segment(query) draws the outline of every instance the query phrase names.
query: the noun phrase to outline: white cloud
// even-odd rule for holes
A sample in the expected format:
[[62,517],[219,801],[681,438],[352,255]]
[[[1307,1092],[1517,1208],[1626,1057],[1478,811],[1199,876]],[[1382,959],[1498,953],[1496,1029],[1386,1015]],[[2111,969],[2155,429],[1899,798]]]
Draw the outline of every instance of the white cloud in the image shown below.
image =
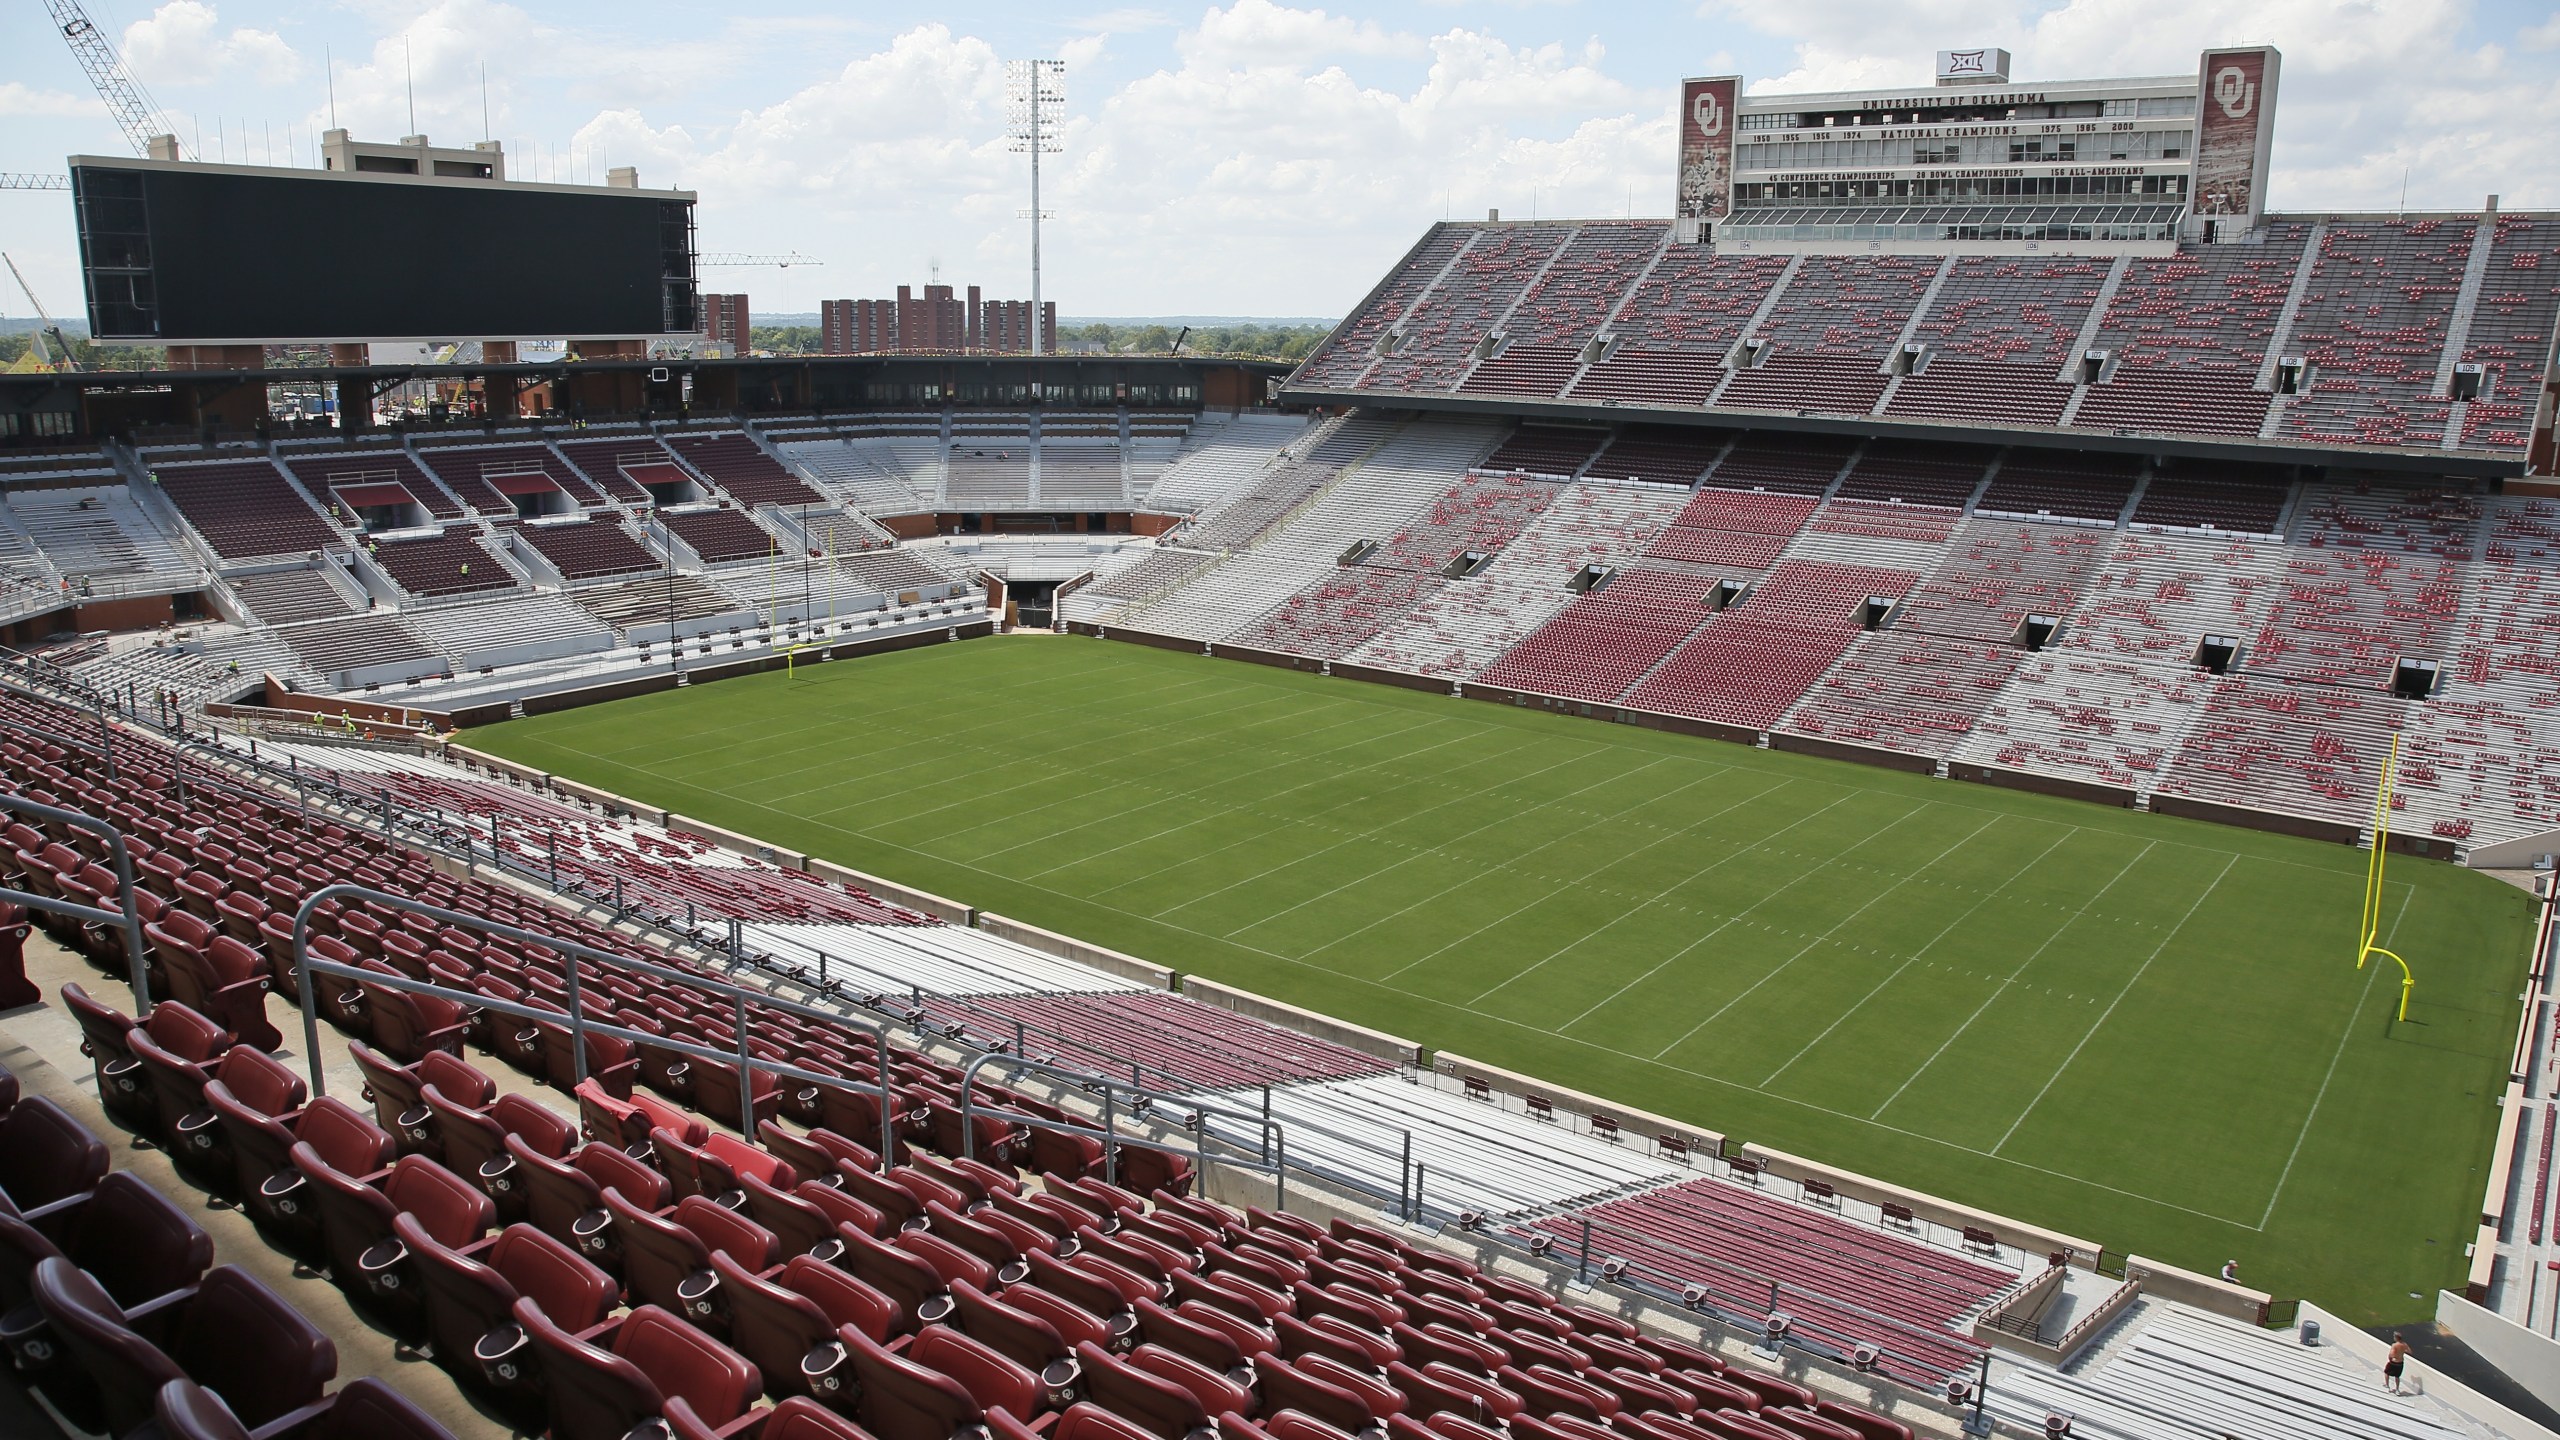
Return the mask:
[[89,117],[99,113],[99,102],[95,96],[35,89],[16,81],[0,82],[0,116],[23,117]]
[[144,19],[131,23],[123,33],[122,52],[137,77],[147,85],[197,85],[238,74],[265,85],[292,80],[304,72],[303,58],[274,31],[240,27],[223,32],[216,7],[201,0],[170,0]]

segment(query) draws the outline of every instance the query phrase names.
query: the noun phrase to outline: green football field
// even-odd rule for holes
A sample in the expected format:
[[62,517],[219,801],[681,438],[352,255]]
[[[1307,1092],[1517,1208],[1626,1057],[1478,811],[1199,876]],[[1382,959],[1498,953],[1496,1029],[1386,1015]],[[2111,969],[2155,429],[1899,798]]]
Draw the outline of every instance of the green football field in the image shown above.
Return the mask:
[[2352,966],[2364,851],[1530,711],[1094,640],[1035,635],[952,644],[720,683],[505,724],[468,737],[493,752],[981,907],[1640,1107],[2199,1270],[2238,1258],[2244,1280],[2369,1324],[2432,1315],[2436,1288],[2461,1285],[2493,1139],[2532,923],[2529,897],[2496,879],[2413,858],[2392,863],[2384,932],[2419,976],[2409,1019],[2394,1021],[2398,970]]

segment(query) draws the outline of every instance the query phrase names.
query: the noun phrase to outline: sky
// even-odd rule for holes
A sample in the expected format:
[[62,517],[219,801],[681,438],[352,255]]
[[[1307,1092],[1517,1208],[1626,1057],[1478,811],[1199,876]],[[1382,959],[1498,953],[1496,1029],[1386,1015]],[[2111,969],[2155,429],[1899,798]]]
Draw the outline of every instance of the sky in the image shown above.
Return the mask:
[[[1053,57],[1066,63],[1063,150],[1044,166],[1044,294],[1071,315],[1337,316],[1350,308],[1434,219],[1669,213],[1676,85],[1684,75],[1739,73],[1753,92],[1928,83],[1935,49],[1994,44],[2013,51],[2017,80],[2192,73],[2204,47],[2272,42],[2284,51],[2271,203],[2289,209],[2398,208],[2476,207],[2492,192],[2509,208],[2560,206],[2560,18],[2548,0],[1921,0],[1417,0],[1320,8],[1272,0],[1110,9],[1064,0],[890,11],[867,5],[343,1],[115,0],[88,6],[192,154],[307,167],[330,119],[371,140],[422,131],[440,143],[502,140],[514,175],[599,181],[608,166],[637,165],[643,186],[695,189],[703,250],[807,254],[821,266],[706,271],[705,288],[747,291],[757,312],[813,311],[821,298],[877,296],[939,276],[1008,299],[1029,294],[1028,163],[1005,142],[1004,60]],[[41,6],[0,9],[0,171],[61,172],[65,155],[129,151]],[[82,313],[71,205],[63,193],[0,191],[0,241],[56,316]],[[0,291],[0,316],[26,313],[13,287]]]

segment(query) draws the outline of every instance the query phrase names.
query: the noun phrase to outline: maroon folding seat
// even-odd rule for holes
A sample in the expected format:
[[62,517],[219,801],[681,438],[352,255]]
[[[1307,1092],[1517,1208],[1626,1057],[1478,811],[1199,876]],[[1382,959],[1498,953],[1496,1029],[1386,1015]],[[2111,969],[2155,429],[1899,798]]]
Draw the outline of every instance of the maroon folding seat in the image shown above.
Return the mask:
[[[412,993],[391,984],[365,985],[365,1002],[370,1018],[370,1044],[399,1063],[412,1064],[431,1051],[459,1052],[467,1023],[462,1005],[436,996]],[[405,978],[395,968],[380,960],[367,960],[362,968],[392,978]]]
[[[1265,1356],[1255,1364],[1255,1389],[1265,1413],[1294,1408],[1332,1426],[1355,1434],[1375,1423],[1378,1418],[1364,1397],[1335,1383],[1330,1376],[1311,1373],[1307,1367],[1328,1362],[1323,1355],[1311,1354],[1294,1361],[1284,1361],[1275,1356]],[[1335,1371],[1349,1372],[1349,1366],[1334,1365]]]
[[879,1292],[889,1297],[898,1307],[898,1333],[910,1332],[920,1323],[919,1316],[928,1304],[946,1295],[949,1284],[927,1260],[910,1251],[874,1237],[851,1226],[840,1226],[838,1233],[846,1248],[836,1263]]
[[1624,1440],[1621,1432],[1578,1415],[1562,1413],[1541,1414],[1531,1410],[1525,1410],[1512,1421],[1511,1431],[1525,1440]]
[[[520,1045],[529,1032],[533,1044],[527,1072],[563,1091],[573,1091],[581,1082],[576,1039],[566,1022],[564,1008],[562,1022],[514,1020]],[[585,1033],[585,1078],[616,1099],[630,1096],[637,1067],[636,1055],[629,1041],[589,1031]],[[588,1007],[584,1018],[603,1023],[624,1024],[628,1018],[600,1007]],[[535,1008],[562,1009],[544,1003],[536,996],[527,1000]]]
[[1203,1255],[1181,1243],[1170,1241],[1144,1229],[1144,1217],[1125,1217],[1119,1230],[1104,1238],[1088,1230],[1078,1234],[1079,1244],[1084,1251],[1160,1280],[1174,1273],[1199,1269]]
[[1297,1311],[1303,1316],[1331,1315],[1368,1329],[1382,1331],[1407,1316],[1402,1306],[1380,1295],[1339,1285],[1326,1285],[1312,1281],[1293,1290]]
[[875,1440],[945,1440],[983,1422],[985,1409],[960,1381],[905,1355],[894,1353],[849,1326],[839,1332],[833,1348],[825,1356],[810,1358],[808,1376],[812,1391],[823,1400],[850,1394],[852,1416]]
[[681,1401],[692,1420],[717,1437],[734,1434],[763,1417],[748,1413],[763,1384],[755,1367],[735,1352],[661,1308],[643,1305],[591,1343],[552,1323],[531,1300],[519,1300],[513,1312],[540,1369],[548,1406],[550,1440],[622,1440],[639,1424],[662,1417],[670,1401]]
[[[321,1402],[255,1432],[258,1437],[289,1430],[299,1440],[453,1440],[452,1434],[407,1398],[380,1380],[367,1377],[356,1380]],[[186,1379],[167,1381],[154,1400],[157,1429],[170,1440],[256,1440],[218,1395]],[[318,1411],[305,1422],[293,1422],[308,1411]]]
[[[1594,1367],[1578,1372],[1584,1380],[1615,1395],[1619,1401],[1622,1413],[1675,1412],[1684,1413],[1698,1408],[1698,1397],[1686,1388],[1637,1371]],[[1846,1440],[1858,1440],[1853,1434]]]
[[1191,1391],[1136,1366],[1096,1345],[1084,1344],[1077,1351],[1085,1391],[1093,1403],[1142,1428],[1162,1440],[1180,1440],[1209,1425],[1211,1413]]
[[[92,1060],[98,1092],[111,1117],[131,1129],[150,1130],[157,1126],[158,1098],[131,1053],[130,1038],[137,1024],[130,1016],[91,997],[79,983],[65,983],[59,994],[82,1032],[81,1052]],[[162,1022],[157,1041],[173,1053],[198,1062],[212,1058],[230,1043],[229,1033],[181,1005]],[[171,1011],[164,1005],[155,1008],[155,1015]]]
[[730,1135],[708,1135],[701,1143],[689,1143],[675,1131],[657,1127],[649,1136],[652,1153],[660,1167],[667,1173],[679,1198],[699,1194],[726,1202],[737,1194],[740,1175],[753,1174],[772,1184],[786,1186],[798,1183],[788,1166],[778,1158]]
[[851,1167],[839,1161],[834,1177],[843,1191],[878,1212],[888,1224],[883,1233],[890,1233],[924,1217],[923,1204],[911,1190],[887,1177]]
[[1160,1209],[1143,1216],[1124,1216],[1122,1228],[1148,1236],[1184,1252],[1194,1268],[1202,1263],[1211,1244],[1223,1246],[1227,1237],[1222,1229],[1205,1225],[1177,1212]]
[[1127,1349],[1136,1343],[1134,1315],[1125,1308],[1107,1313],[1097,1312],[1037,1283],[1026,1283],[1008,1288],[1004,1293],[1004,1303],[1051,1326],[1071,1352],[1076,1345],[1092,1343],[1115,1349]]
[[1271,1317],[1269,1322],[1280,1354],[1292,1360],[1311,1354],[1322,1354],[1355,1366],[1380,1367],[1402,1356],[1402,1348],[1389,1338],[1332,1316],[1320,1316],[1304,1320],[1286,1313]]
[[[1349,1433],[1301,1411],[1283,1410],[1263,1417],[1258,1424],[1259,1431],[1270,1440],[1350,1440]],[[1483,1435],[1451,1434],[1447,1440],[1500,1440],[1499,1432],[1486,1431]],[[1392,1417],[1389,1423],[1391,1436],[1410,1437],[1410,1431],[1395,1428],[1399,1421],[1411,1425],[1401,1417]],[[1227,1417],[1221,1417],[1221,1428],[1225,1427]]]
[[1343,1362],[1322,1354],[1309,1354],[1290,1363],[1302,1378],[1331,1386],[1353,1396],[1379,1420],[1404,1410],[1403,1397],[1375,1371]]
[[700,1145],[710,1134],[703,1119],[637,1091],[622,1099],[608,1093],[601,1083],[591,1079],[574,1087],[585,1137],[627,1147],[649,1143],[652,1130],[663,1127],[675,1132],[689,1145]]
[[1721,1410],[1713,1412],[1702,1412],[1693,1418],[1698,1424],[1713,1431],[1723,1440],[1802,1440],[1795,1431],[1764,1419],[1759,1414],[1736,1410]]
[[618,1191],[634,1208],[654,1213],[673,1204],[665,1178],[606,1142],[593,1142],[572,1153],[565,1161],[541,1156],[510,1135],[508,1152],[518,1165],[515,1174],[526,1192],[528,1221],[609,1272],[620,1274],[620,1252],[604,1197],[606,1190]]
[[379,1125],[396,1138],[401,1154],[419,1154],[434,1160],[443,1155],[432,1111],[425,1103],[424,1090],[433,1085],[449,1104],[472,1110],[484,1109],[497,1098],[496,1083],[458,1056],[440,1050],[427,1052],[410,1063],[398,1062],[359,1041],[350,1041],[347,1049],[365,1078],[365,1098],[373,1104]]
[[576,1142],[576,1129],[569,1120],[529,1097],[515,1093],[500,1094],[483,1110],[450,1103],[432,1084],[421,1095],[432,1115],[445,1167],[469,1179],[492,1197],[509,1223],[523,1215],[527,1196],[512,1174],[518,1165],[505,1141],[512,1135],[535,1153],[549,1158],[563,1158]]
[[1775,1375],[1735,1366],[1729,1366],[1719,1373],[1722,1380],[1752,1393],[1760,1403],[1754,1408],[1765,1409],[1793,1405],[1811,1409],[1818,1397],[1810,1389]]
[[1429,1321],[1417,1326],[1410,1321],[1388,1326],[1388,1336],[1402,1350],[1407,1366],[1427,1366],[1432,1360],[1485,1376],[1506,1363],[1513,1363],[1513,1353],[1476,1332]]
[[1443,1361],[1431,1361],[1417,1368],[1400,1361],[1391,1363],[1385,1369],[1386,1380],[1405,1398],[1405,1414],[1420,1419],[1451,1412],[1482,1424],[1505,1424],[1525,1407],[1522,1398],[1495,1382]]
[[1228,1312],[1252,1323],[1265,1324],[1291,1315],[1295,1304],[1288,1294],[1236,1272],[1206,1275],[1180,1271],[1169,1277],[1168,1291],[1178,1303],[1197,1303]]
[[975,1177],[959,1177],[926,1168],[924,1155],[915,1155],[907,1162],[887,1172],[886,1178],[915,1197],[919,1205],[938,1202],[954,1210],[966,1210],[985,1199],[973,1183]]
[[831,1260],[840,1250],[843,1242],[835,1234],[833,1213],[789,1190],[780,1189],[752,1174],[740,1177],[744,1211],[753,1221],[774,1233],[778,1243],[778,1260],[816,1252],[823,1259]]
[[252,1220],[287,1249],[308,1259],[317,1257],[319,1215],[308,1195],[309,1182],[292,1162],[295,1148],[308,1147],[337,1173],[368,1181],[392,1163],[396,1153],[390,1137],[351,1107],[331,1096],[286,1115],[274,1115],[236,1096],[218,1080],[207,1087],[205,1099],[221,1127],[234,1164],[236,1191]]
[[17,1216],[0,1214],[0,1314],[11,1317],[0,1332],[21,1379],[42,1389],[60,1349],[47,1338],[39,1312],[31,1312],[33,1270],[47,1258],[64,1258],[94,1279],[118,1306],[128,1312],[162,1308],[170,1297],[198,1282],[213,1259],[212,1240],[185,1212],[129,1172],[114,1172],[49,1224],[62,1243]]
[[[126,1435],[153,1420],[155,1396],[168,1381],[185,1378],[214,1388],[244,1425],[259,1429],[319,1400],[338,1363],[333,1344],[289,1304],[243,1271],[226,1265],[207,1272],[184,1303],[159,1322],[166,1343],[157,1345],[131,1329],[125,1313],[99,1283],[63,1257],[49,1257],[36,1266],[32,1285],[36,1306],[64,1351],[58,1370],[84,1376],[96,1401],[95,1417],[75,1416],[86,1427]],[[57,1401],[72,1391],[53,1391]]]
[[950,1326],[932,1325],[921,1331],[905,1353],[907,1357],[960,1383],[981,1409],[988,1414],[1004,1414],[1027,1423],[1039,1414],[1073,1398],[1072,1388],[1081,1365],[1058,1365],[1047,1379],[991,1346]]
[[[1155,1432],[1090,1402],[1080,1402],[1069,1407],[1060,1414],[1055,1425],[1046,1432],[1051,1440],[1155,1440]],[[1031,1440],[1036,1431],[998,1412],[988,1415],[989,1428],[995,1440]],[[1211,1431],[1199,1431],[1199,1440],[1212,1440]],[[1249,1426],[1250,1422],[1237,1422]]]
[[1277,1351],[1279,1347],[1277,1336],[1268,1324],[1198,1302],[1186,1300],[1174,1306],[1174,1313],[1186,1320],[1224,1336],[1247,1358]]
[[[1505,1351],[1506,1362],[1525,1369],[1533,1365],[1549,1365],[1568,1374],[1581,1374],[1593,1359],[1590,1355],[1539,1330],[1521,1329],[1498,1331],[1485,1327],[1479,1334]],[[1444,1319],[1430,1320],[1435,1329],[1459,1329]],[[1418,1309],[1414,1313],[1420,1317],[1425,1313]]]
[[[306,1089],[302,1079],[268,1053],[239,1044],[225,1051],[210,1067],[188,1067],[203,1081],[195,1096],[197,1108],[180,1117],[167,1132],[173,1160],[217,1194],[236,1199],[240,1196],[238,1159],[232,1141],[232,1126],[223,1120],[226,1108],[251,1114],[281,1125],[289,1125],[305,1101]],[[179,1073],[163,1078],[153,1057],[137,1054],[154,1078],[155,1089],[165,1094],[178,1089]]]
[[709,1262],[714,1249],[724,1251],[755,1272],[771,1267],[774,1242],[770,1233],[700,1197],[689,1197],[665,1216],[639,1210],[617,1190],[608,1190],[603,1198],[612,1218],[626,1289],[635,1305],[658,1305],[716,1330],[721,1323],[719,1302],[712,1296],[718,1282]]
[[1142,1346],[1155,1347],[1185,1356],[1222,1375],[1244,1364],[1248,1353],[1228,1331],[1195,1320],[1150,1299],[1140,1299],[1134,1306]]
[[525,1224],[510,1226],[475,1258],[438,1242],[411,1214],[394,1218],[394,1234],[407,1249],[425,1314],[425,1333],[440,1364],[459,1381],[504,1396],[511,1412],[521,1413],[533,1395],[521,1352],[523,1337],[514,1327],[511,1310],[519,1298],[529,1300],[557,1325],[575,1335],[600,1325],[620,1301],[616,1283],[570,1248]]
[[44,1220],[50,1207],[90,1192],[107,1172],[107,1146],[58,1104],[42,1096],[23,1097],[0,1120],[0,1214],[15,1214],[34,1222]]
[[1524,1369],[1513,1364],[1498,1368],[1494,1375],[1506,1388],[1521,1396],[1527,1408],[1540,1415],[1574,1415],[1599,1423],[1609,1420],[1623,1409],[1615,1395],[1585,1380],[1549,1365],[1539,1364]]
[[[848,1276],[802,1257],[766,1280],[725,1254],[713,1252],[709,1261],[718,1282],[718,1299],[726,1314],[728,1342],[760,1370],[770,1392],[778,1396],[809,1393],[810,1383],[803,1362],[831,1345],[840,1326],[851,1325],[869,1335],[885,1317],[886,1299],[876,1306],[864,1304],[865,1288]],[[835,1320],[821,1295],[854,1312],[844,1321]],[[805,1286],[819,1293],[802,1293]]]
[[1127,1365],[1191,1393],[1209,1416],[1249,1410],[1256,1402],[1247,1387],[1224,1372],[1191,1357],[1157,1345],[1143,1343],[1126,1356]]
[[[198,1158],[187,1153],[181,1138],[182,1127],[192,1134],[203,1134],[204,1122],[189,1127],[189,1119],[201,1117],[204,1108],[203,1095],[213,1068],[229,1048],[229,1034],[173,1001],[156,1007],[153,1019],[128,1031],[127,1044],[133,1061],[153,1100],[154,1115],[150,1133],[172,1147],[183,1164]],[[169,1034],[185,1053],[163,1046],[158,1039]],[[163,1013],[172,1016],[166,1024],[159,1020]]]
[[353,1301],[373,1304],[400,1334],[414,1339],[423,1326],[410,1264],[393,1228],[394,1217],[408,1213],[429,1236],[448,1248],[471,1254],[496,1223],[493,1204],[477,1187],[434,1162],[413,1156],[395,1162],[379,1188],[334,1170],[308,1145],[297,1143],[292,1153],[296,1167],[310,1183],[311,1205],[319,1212],[325,1253],[334,1280]]

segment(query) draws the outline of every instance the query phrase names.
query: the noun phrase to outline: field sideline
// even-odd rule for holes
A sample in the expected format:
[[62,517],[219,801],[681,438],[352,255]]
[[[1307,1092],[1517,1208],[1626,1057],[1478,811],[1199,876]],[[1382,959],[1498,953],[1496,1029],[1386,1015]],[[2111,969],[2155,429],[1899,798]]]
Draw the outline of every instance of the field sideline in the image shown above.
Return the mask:
[[2420,979],[2408,1023],[2393,1023],[2397,969],[2351,967],[2364,852],[2314,842],[1268,668],[1084,639],[1026,636],[938,646],[655,695],[472,731],[472,745],[812,854],[1553,1081],[2202,1270],[2239,1258],[2244,1280],[2372,1324],[2432,1316],[2435,1288],[2461,1285],[2497,1116],[2532,917],[2528,896],[2490,877],[2406,858],[2392,868],[2385,929]]

